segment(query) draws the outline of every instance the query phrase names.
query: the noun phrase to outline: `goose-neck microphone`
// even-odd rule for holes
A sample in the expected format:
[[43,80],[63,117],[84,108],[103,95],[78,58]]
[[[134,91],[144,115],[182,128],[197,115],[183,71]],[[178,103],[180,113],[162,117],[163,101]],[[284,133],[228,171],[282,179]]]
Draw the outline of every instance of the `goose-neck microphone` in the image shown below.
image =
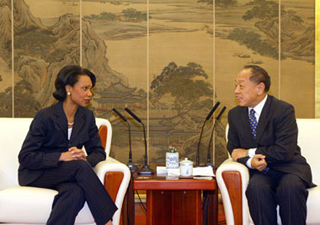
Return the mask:
[[154,174],[154,171],[149,167],[148,162],[148,154],[147,147],[146,134],[145,127],[143,123],[140,118],[133,113],[129,108],[125,108],[125,112],[126,110],[137,122],[141,123],[141,124],[143,128],[144,139],[145,149],[144,165],[138,172],[139,175],[150,175]]

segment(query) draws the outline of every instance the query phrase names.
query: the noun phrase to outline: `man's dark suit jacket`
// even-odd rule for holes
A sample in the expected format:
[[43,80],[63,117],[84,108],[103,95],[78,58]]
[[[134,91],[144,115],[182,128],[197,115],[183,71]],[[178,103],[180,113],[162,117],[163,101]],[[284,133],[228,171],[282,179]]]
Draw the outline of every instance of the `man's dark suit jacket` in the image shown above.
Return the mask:
[[[257,148],[256,154],[261,154],[266,156],[266,160],[268,167],[286,173],[295,174],[305,181],[309,187],[315,186],[312,183],[312,179],[311,170],[305,159],[301,154],[300,148],[297,143],[298,130],[295,117],[294,107],[286,102],[279,100],[274,97],[269,95],[261,113],[258,123],[257,130],[256,140],[253,139],[249,123],[248,108],[238,106],[229,111],[228,118],[229,125],[228,138],[228,143],[227,148],[231,155],[233,149],[240,148],[246,149]],[[237,160],[245,165],[249,157],[245,157]]]
[[18,171],[19,181],[20,185],[27,185],[41,176],[44,169],[54,168],[60,166],[58,161],[62,152],[66,152],[70,147],[75,146],[80,149],[81,149],[84,145],[88,155],[86,160],[93,166],[106,158],[106,153],[102,146],[95,120],[93,112],[88,109],[83,107],[79,107],[75,115],[73,128],[70,140],[68,140],[68,124],[67,119],[63,110],[62,101],[47,108],[41,110],[37,113],[30,126],[30,129],[23,144],[18,159],[19,157],[20,166]]

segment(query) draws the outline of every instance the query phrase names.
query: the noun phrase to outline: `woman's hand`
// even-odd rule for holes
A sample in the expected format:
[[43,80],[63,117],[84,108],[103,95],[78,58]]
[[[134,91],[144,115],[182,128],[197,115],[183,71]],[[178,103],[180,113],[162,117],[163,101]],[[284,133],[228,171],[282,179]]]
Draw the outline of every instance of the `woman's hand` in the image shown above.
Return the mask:
[[86,162],[86,156],[83,150],[81,149],[76,148],[78,147],[71,147],[67,152],[63,152],[60,157],[59,160],[60,161],[66,161],[81,160],[85,160]]

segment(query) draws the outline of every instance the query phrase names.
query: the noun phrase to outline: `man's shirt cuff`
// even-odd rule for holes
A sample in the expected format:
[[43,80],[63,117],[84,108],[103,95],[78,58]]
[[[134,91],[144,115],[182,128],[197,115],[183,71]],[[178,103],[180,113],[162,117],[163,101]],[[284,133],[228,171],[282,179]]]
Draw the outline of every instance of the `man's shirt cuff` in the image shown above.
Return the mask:
[[253,158],[257,149],[258,148],[250,148],[252,149],[248,149],[248,156],[250,157],[247,161],[246,163],[247,167],[251,168],[252,170],[253,168],[251,165],[252,158]]
[[251,165],[252,157],[250,157],[247,161],[246,163],[247,167],[251,168],[252,170],[253,168]]
[[258,148],[250,148],[248,151],[248,155],[250,158],[254,157],[255,153],[257,149]]

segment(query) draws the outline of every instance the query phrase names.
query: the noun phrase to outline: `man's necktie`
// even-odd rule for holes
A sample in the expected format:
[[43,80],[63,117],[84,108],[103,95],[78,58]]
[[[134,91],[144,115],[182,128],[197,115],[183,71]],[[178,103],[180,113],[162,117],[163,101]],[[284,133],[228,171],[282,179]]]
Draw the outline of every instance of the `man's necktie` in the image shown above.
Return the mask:
[[249,119],[250,125],[252,132],[253,138],[256,139],[256,133],[257,121],[255,116],[255,112],[254,109],[252,109],[250,110]]

